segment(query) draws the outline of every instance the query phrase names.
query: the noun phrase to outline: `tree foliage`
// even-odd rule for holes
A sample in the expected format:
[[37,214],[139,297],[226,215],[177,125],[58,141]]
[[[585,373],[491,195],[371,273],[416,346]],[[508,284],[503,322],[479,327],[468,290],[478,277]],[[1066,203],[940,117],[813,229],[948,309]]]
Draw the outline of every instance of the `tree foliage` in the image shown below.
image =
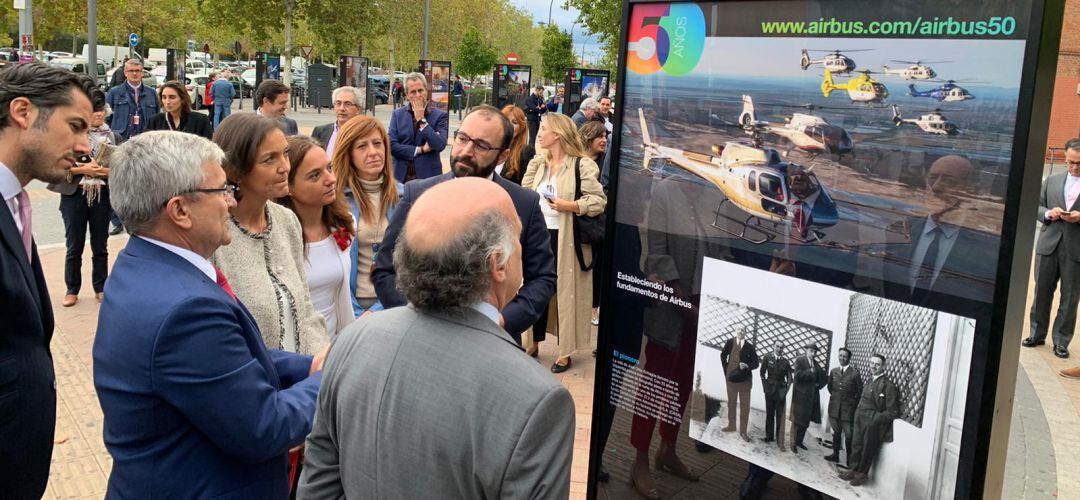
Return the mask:
[[597,36],[597,40],[603,47],[604,52],[598,64],[601,68],[614,72],[616,69],[617,55],[622,17],[621,0],[565,0],[564,8],[573,7],[579,11],[578,22],[583,23],[587,30]]
[[470,78],[490,72],[493,66],[498,63],[498,56],[491,44],[482,38],[478,30],[474,27],[470,27],[466,32],[460,45],[455,63],[457,73]]
[[558,27],[550,24],[544,31],[541,53],[543,61],[542,68],[542,76],[549,80],[561,80],[567,69],[576,65],[572,36]]

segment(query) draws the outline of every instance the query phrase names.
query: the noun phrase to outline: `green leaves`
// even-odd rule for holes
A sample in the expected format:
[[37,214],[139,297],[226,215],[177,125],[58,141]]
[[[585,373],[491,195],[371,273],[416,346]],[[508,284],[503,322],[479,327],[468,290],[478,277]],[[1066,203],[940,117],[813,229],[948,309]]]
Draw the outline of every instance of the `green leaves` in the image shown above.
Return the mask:
[[572,36],[555,26],[548,26],[544,31],[541,52],[543,61],[542,70],[543,77],[549,80],[560,81],[568,68],[577,66],[573,46]]
[[453,68],[456,72],[471,79],[479,75],[491,72],[494,65],[498,63],[498,55],[490,43],[483,39],[476,27],[469,27],[462,39]]

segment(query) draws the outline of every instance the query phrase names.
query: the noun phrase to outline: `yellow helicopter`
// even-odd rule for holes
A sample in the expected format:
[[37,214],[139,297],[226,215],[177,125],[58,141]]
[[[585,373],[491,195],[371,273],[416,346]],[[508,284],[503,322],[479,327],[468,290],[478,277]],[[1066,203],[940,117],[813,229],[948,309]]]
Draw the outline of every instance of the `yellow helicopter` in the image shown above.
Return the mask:
[[882,102],[890,96],[887,87],[882,83],[874,79],[870,75],[875,73],[868,70],[862,70],[858,76],[853,77],[845,82],[839,83],[834,82],[831,71],[825,70],[821,89],[824,97],[828,98],[832,91],[845,90],[852,102],[872,104]]

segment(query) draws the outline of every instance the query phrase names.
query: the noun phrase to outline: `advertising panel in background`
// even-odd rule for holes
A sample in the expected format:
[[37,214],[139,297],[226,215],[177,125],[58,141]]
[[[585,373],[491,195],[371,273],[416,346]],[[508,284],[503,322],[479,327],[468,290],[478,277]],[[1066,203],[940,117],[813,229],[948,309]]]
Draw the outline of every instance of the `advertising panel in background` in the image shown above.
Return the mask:
[[370,105],[372,109],[374,104],[371,100],[370,92],[368,87],[369,79],[368,75],[369,67],[369,61],[366,57],[352,56],[341,56],[339,59],[338,70],[338,87],[345,86],[356,87],[359,91],[357,95],[360,101],[360,108],[365,114]]
[[448,111],[450,103],[450,91],[452,87],[451,76],[451,61],[419,60],[419,67],[420,73],[424,74],[431,90],[431,101],[433,105],[444,111]]
[[564,79],[564,103],[562,107],[562,112],[571,117],[578,109],[582,101],[586,98],[591,97],[598,100],[602,97],[609,96],[609,71],[584,68],[569,68]]
[[499,109],[508,104],[513,104],[524,109],[526,99],[530,91],[531,71],[531,66],[525,65],[519,65],[501,64],[494,67],[492,82],[492,104]]

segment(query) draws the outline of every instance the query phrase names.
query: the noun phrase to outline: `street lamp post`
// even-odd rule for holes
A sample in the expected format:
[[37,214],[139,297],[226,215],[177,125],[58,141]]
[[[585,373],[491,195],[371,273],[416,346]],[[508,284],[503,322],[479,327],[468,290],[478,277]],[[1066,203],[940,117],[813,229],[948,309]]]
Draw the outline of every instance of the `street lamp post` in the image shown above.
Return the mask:
[[421,59],[428,59],[428,40],[429,28],[430,6],[430,0],[426,0],[425,5],[424,15],[423,38],[422,52]]
[[549,15],[547,23],[549,25],[551,25],[551,22],[552,8],[554,0],[551,0],[549,3]]

